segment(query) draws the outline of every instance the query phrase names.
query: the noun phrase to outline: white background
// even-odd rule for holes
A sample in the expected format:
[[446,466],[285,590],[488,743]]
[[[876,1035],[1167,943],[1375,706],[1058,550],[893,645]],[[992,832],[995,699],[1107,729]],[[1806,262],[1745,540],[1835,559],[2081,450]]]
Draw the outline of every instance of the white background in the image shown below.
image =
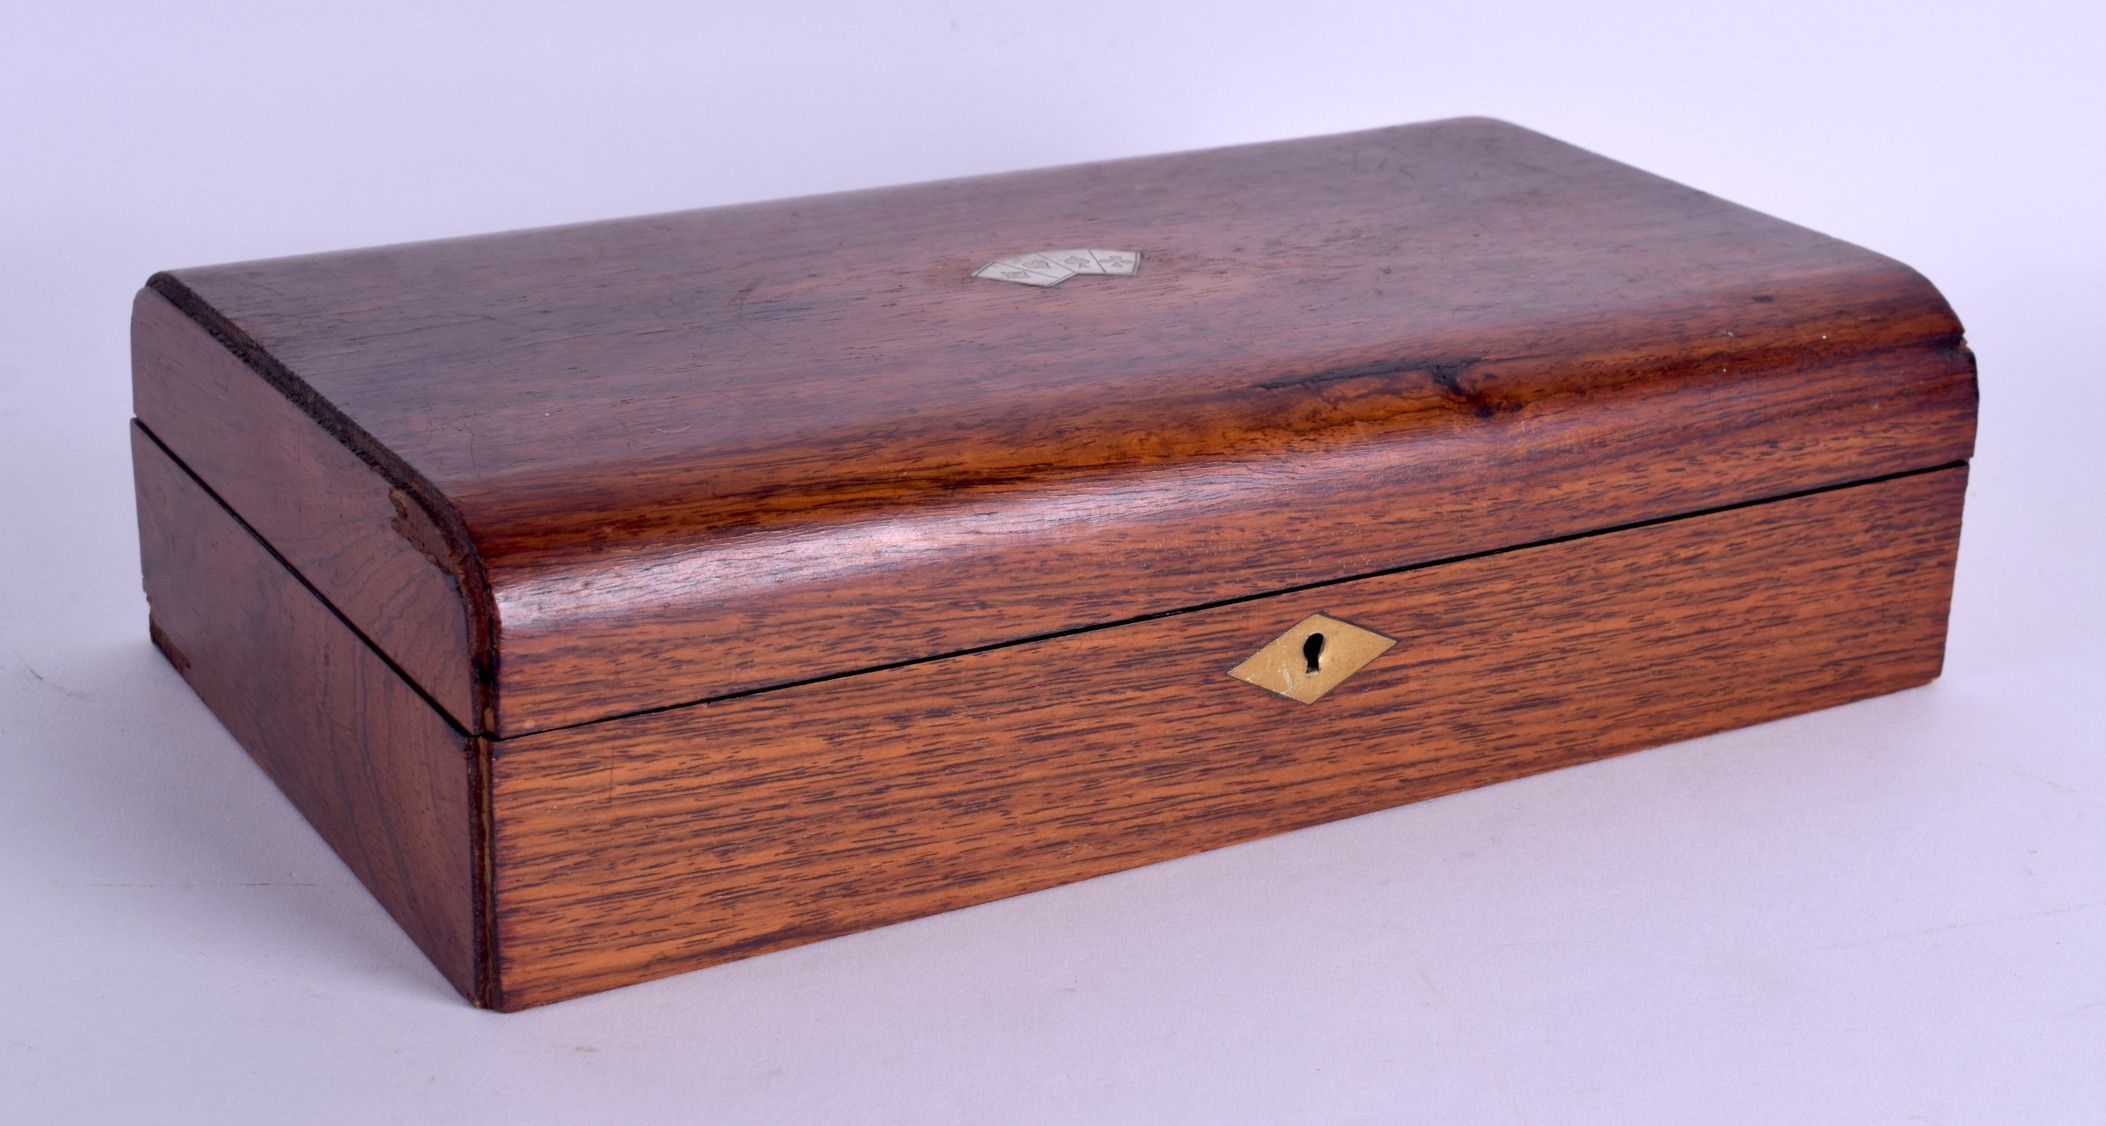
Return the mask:
[[[0,1120],[11,1122],[792,1122],[2095,1123],[2106,1120],[2106,614],[2102,412],[2101,27],[2087,6],[2014,3],[936,5],[237,4],[10,5],[0,36]],[[456,998],[146,643],[125,441],[128,299],[155,269],[1345,130],[1469,113],[1498,115],[1911,262],[1944,288],[1980,354],[1984,403],[1945,677],[1932,687],[512,1016],[476,1012]]]

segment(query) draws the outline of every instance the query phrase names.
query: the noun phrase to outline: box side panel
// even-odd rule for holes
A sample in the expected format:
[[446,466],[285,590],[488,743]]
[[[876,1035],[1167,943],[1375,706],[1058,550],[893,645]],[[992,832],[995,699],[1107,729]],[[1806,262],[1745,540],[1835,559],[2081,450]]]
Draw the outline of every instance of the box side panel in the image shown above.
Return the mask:
[[[821,683],[500,742],[492,753],[493,875],[504,1008],[522,1007],[1044,887],[1526,774],[1919,685],[1939,674],[1966,468],[1952,467]],[[1228,676],[1228,670],[1307,615],[1319,611],[1395,638],[1398,644],[1313,705],[1298,704]]]
[[392,658],[457,724],[472,730],[477,726],[469,612],[441,536],[414,502],[167,299],[149,288],[135,300],[132,338],[135,412],[154,434],[361,632]]
[[225,726],[456,988],[473,1000],[487,995],[478,971],[478,899],[474,843],[480,800],[472,745],[243,527],[136,423],[132,434],[143,566],[153,640]]
[[[1972,453],[1976,399],[1973,359],[1956,340],[1840,361],[1799,363],[1785,355],[1766,371],[1689,371],[1609,383],[1595,390],[1508,401],[1494,396],[1377,436],[1358,430],[1105,476],[1041,478],[841,516],[823,512],[694,542],[669,535],[640,550],[612,543],[590,555],[542,561],[494,545],[486,556],[503,631],[498,732],[508,736],[777,684],[850,672],[1479,552],[1952,463]],[[1339,396],[1366,392],[1350,380],[1327,386]],[[1668,360],[1630,357],[1634,371]]]

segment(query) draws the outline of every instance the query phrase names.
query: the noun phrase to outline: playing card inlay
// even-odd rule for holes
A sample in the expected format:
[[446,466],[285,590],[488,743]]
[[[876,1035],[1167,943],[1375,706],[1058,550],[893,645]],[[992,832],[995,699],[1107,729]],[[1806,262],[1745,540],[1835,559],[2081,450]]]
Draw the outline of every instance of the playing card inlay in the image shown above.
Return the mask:
[[1039,287],[1055,286],[1075,275],[1133,276],[1137,274],[1141,255],[1139,251],[1091,249],[1062,249],[1014,255],[988,263],[973,272],[972,277],[1011,282]]

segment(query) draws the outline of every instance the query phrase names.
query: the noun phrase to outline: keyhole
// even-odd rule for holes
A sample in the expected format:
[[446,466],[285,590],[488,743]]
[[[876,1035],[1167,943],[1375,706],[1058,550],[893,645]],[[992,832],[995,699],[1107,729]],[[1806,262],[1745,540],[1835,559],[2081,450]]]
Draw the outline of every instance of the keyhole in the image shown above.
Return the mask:
[[1320,671],[1320,659],[1325,643],[1325,635],[1319,631],[1308,635],[1302,648],[1308,674],[1314,674]]

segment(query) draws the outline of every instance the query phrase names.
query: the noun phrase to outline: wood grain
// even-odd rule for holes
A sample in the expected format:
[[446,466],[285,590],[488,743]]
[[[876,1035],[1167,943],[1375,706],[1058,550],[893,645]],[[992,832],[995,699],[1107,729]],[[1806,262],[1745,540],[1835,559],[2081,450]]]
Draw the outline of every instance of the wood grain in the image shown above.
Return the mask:
[[531,577],[503,559],[490,563],[504,625],[499,730],[506,734],[871,667],[1681,513],[1965,458],[1972,448],[1973,370],[1956,359],[1934,380],[1913,359],[1771,373],[1730,383],[1670,382],[1622,388],[1611,403],[1584,396],[1535,402],[1507,417],[1421,428],[1391,440],[1305,444],[1263,457],[1201,459],[1138,473],[971,491],[849,521],[757,533],[703,546],[607,551]]
[[[1966,469],[1953,467],[942,660],[496,743],[490,768],[499,1006],[509,1010],[1013,894],[1483,784],[1922,684],[1939,673]],[[1297,704],[1228,677],[1229,667],[1311,612],[1324,612],[1399,639],[1395,647],[1314,705]]]
[[478,747],[448,722],[244,528],[136,423],[132,434],[143,568],[155,642],[207,705],[455,988],[478,1003],[491,998],[482,883],[476,873],[481,786]]
[[145,289],[135,300],[132,328],[135,413],[150,422],[153,435],[200,477],[336,608],[382,649],[458,726],[475,729],[477,653],[458,573],[429,517],[372,466],[158,293]]
[[[1502,123],[1479,120],[158,275],[150,284],[376,472],[358,511],[368,522],[391,490],[416,503],[463,591],[474,664],[496,679],[476,728],[508,736],[1609,526],[1948,463],[1972,451],[1975,371],[1956,319],[1932,286],[1901,264]],[[1135,247],[1147,252],[1139,278],[1083,278],[1043,291],[967,278],[987,258],[1059,245]],[[379,610],[340,606],[371,637]],[[243,467],[204,471],[223,496]]]

